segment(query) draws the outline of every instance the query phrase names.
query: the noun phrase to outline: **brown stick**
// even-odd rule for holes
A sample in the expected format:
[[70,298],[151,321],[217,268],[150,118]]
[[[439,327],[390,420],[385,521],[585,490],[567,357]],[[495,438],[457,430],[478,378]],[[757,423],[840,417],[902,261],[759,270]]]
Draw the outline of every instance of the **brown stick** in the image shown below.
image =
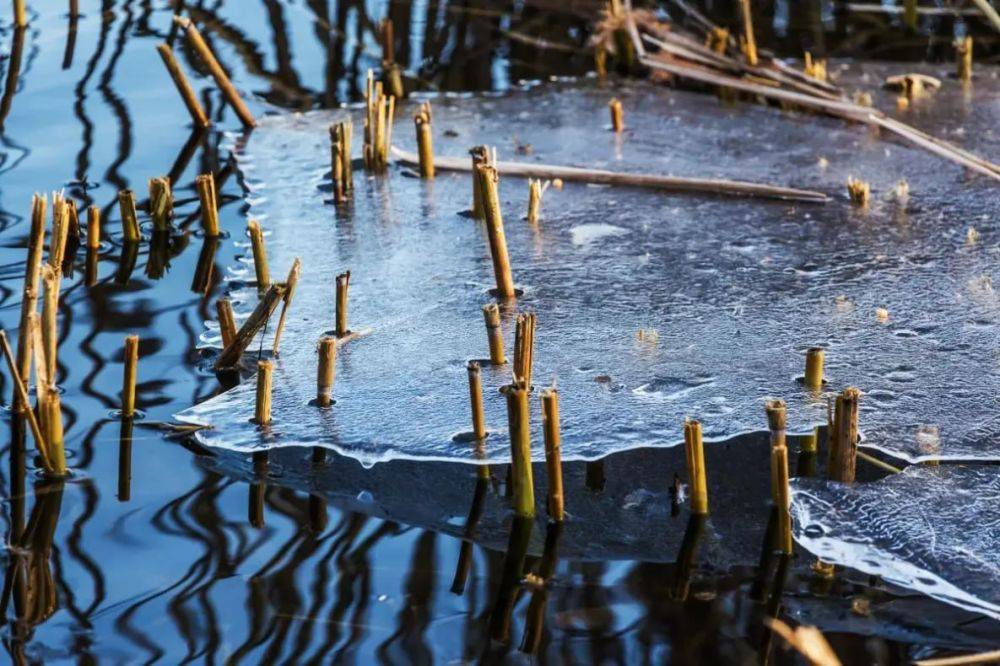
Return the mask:
[[260,300],[257,306],[239,330],[231,343],[224,348],[214,366],[215,370],[223,370],[234,367],[238,364],[243,353],[257,334],[265,325],[285,293],[285,285],[273,284]]
[[740,6],[743,29],[743,35],[745,46],[747,63],[751,66],[756,66],[758,62],[757,50],[756,43],[752,21],[752,15],[749,0],[740,0]]
[[184,17],[174,16],[174,22],[185,30],[189,43],[198,54],[215,80],[227,101],[232,107],[245,127],[252,127],[256,125],[256,120],[245,104],[226,73],[221,66],[198,30],[190,20]]
[[[723,195],[748,196],[817,203],[825,203],[830,199],[821,192],[739,181],[621,173],[611,171],[551,165],[513,162],[497,162],[496,168],[502,170],[505,176],[550,179],[559,179],[564,181],[655,189],[666,191],[716,194]],[[470,172],[471,166],[465,159],[451,157],[435,156],[436,169],[445,171]],[[420,159],[414,154],[393,147],[393,154],[404,164],[417,165]]]
[[130,335],[125,338],[122,401],[122,417],[126,419],[134,417],[136,405],[136,390],[139,338],[135,335]]
[[[448,169],[455,171],[471,171],[472,175],[473,191],[472,214],[475,219],[485,220],[485,210],[481,186],[478,175],[478,166],[492,164],[488,146],[481,145],[470,149],[471,163],[469,169]],[[419,162],[419,158],[411,154],[404,153],[393,147],[394,154],[403,161],[415,164]],[[400,155],[408,155],[411,159]]]
[[701,427],[698,421],[687,419],[684,426],[685,448],[688,468],[691,502],[691,513],[700,515],[709,513],[708,503],[707,479],[704,456]]
[[197,98],[197,96],[180,67],[169,44],[163,43],[156,47],[173,82],[193,122],[196,127],[205,128],[209,127],[211,123]]
[[32,314],[30,320],[30,330],[28,334],[32,340],[36,372],[36,390],[39,425],[45,437],[46,459],[51,463],[51,469],[46,469],[47,473],[53,476],[64,476],[67,471],[64,444],[64,435],[60,395],[53,382],[54,375],[50,374],[48,368],[50,364],[43,344],[41,327],[37,314]]
[[50,238],[48,262],[51,267],[61,273],[69,231],[70,221],[68,207],[65,199],[58,193],[53,196],[53,216],[52,233]]
[[22,28],[27,26],[27,19],[26,4],[25,0],[13,0],[13,23],[15,28]]
[[154,230],[161,232],[169,230],[173,213],[173,197],[169,177],[157,177],[149,180],[149,213],[153,222]]
[[858,439],[858,415],[860,392],[857,388],[846,388],[836,399],[836,405],[833,426],[830,435],[830,442],[828,479],[844,483],[854,483],[856,468],[856,454]]
[[534,517],[535,509],[531,457],[530,428],[530,413],[527,390],[511,384],[503,389],[506,396],[512,460],[511,464],[512,500],[515,513],[520,516]]
[[270,424],[271,420],[271,409],[272,375],[273,366],[271,361],[266,360],[262,360],[257,363],[258,370],[256,388],[255,412],[254,421],[259,425],[265,426]]
[[483,307],[483,311],[489,344],[491,363],[495,365],[502,365],[506,363],[506,359],[504,349],[504,345],[499,307],[496,303],[491,303]]
[[58,328],[57,319],[61,282],[59,273],[51,265],[43,265],[42,270],[42,277],[44,288],[41,329],[42,345],[44,352],[45,364],[48,377],[55,378],[57,367]]
[[[32,345],[23,332],[28,331],[30,316],[37,312],[37,302],[39,287],[40,271],[45,240],[45,229],[46,197],[34,194],[32,201],[31,226],[28,243],[28,254],[25,267],[25,277],[22,296],[20,319],[20,333],[18,337],[17,358],[16,366],[22,378],[30,377]],[[14,402],[16,412],[24,410],[28,402],[22,402],[15,391]]]
[[196,176],[196,188],[200,204],[202,226],[205,236],[209,238],[214,238],[219,236],[218,208],[215,181],[212,172]]
[[264,292],[271,284],[265,244],[262,231],[259,224],[256,220],[249,220],[247,225],[252,249],[257,286],[259,292]]
[[435,174],[431,127],[431,110],[429,102],[424,102],[421,106],[420,111],[414,115],[415,126],[418,148],[420,174],[423,179],[433,179]]
[[778,512],[778,551],[787,554],[792,554],[792,542],[789,489],[788,453],[786,443],[786,408],[783,400],[770,400],[765,407],[771,439],[771,472],[772,500]]
[[499,178],[495,167],[480,165],[478,169],[478,174],[483,200],[492,261],[495,275],[497,297],[505,299],[515,298],[516,294],[509,261],[498,192],[498,184]]
[[473,429],[473,436],[477,442],[483,441],[487,435],[485,424],[485,416],[481,378],[481,372],[479,364],[474,361],[470,361],[467,366],[471,409]]
[[548,512],[551,519],[557,522],[563,521],[565,517],[563,484],[561,462],[561,438],[560,433],[558,393],[555,388],[547,388],[541,394],[542,415],[548,487]]
[[339,123],[332,124],[329,129],[331,144],[331,168],[335,199],[336,203],[343,203],[347,201],[353,188],[353,178],[351,160],[351,141],[353,130],[352,121],[349,119]]
[[813,347],[807,350],[804,380],[805,386],[812,389],[817,389],[822,387],[824,378],[824,349],[820,347]]
[[613,98],[609,103],[609,109],[610,113],[612,130],[616,133],[620,133],[624,130],[623,111],[622,104],[617,98]]
[[350,333],[347,326],[348,316],[348,296],[350,277],[350,271],[337,275],[335,282],[336,298],[335,327],[335,333],[338,338],[342,338]]
[[225,298],[217,300],[216,305],[221,338],[223,348],[227,347],[235,339],[236,333],[235,319],[231,301]]
[[286,292],[283,301],[278,323],[275,334],[272,350],[273,354],[277,356],[279,352],[280,343],[283,331],[285,326],[287,313],[294,295],[300,273],[301,265],[300,259],[296,257],[289,272],[285,282]]
[[515,383],[526,388],[530,391],[532,387],[531,383],[533,363],[533,349],[536,318],[535,313],[526,313],[518,316],[516,323],[513,374]]
[[335,367],[337,351],[337,341],[334,337],[324,336],[319,341],[319,356],[317,382],[317,391],[316,404],[321,407],[329,407],[332,403],[332,390],[335,380]]
[[[4,330],[0,329],[0,346],[7,362],[8,368],[11,374],[16,396],[19,404],[27,406],[29,402],[27,390],[20,374]],[[43,465],[47,470],[54,471],[52,464],[48,457],[46,442],[34,413],[31,409],[24,409],[24,413],[28,422],[39,453],[43,461]],[[26,338],[26,345],[28,337],[24,332],[22,336]]]
[[124,189],[119,192],[118,197],[124,240],[128,243],[138,243],[141,239],[141,235],[137,216],[134,192],[128,189]]
[[98,249],[100,245],[101,233],[101,212],[99,206],[93,205],[87,209],[87,247],[90,249]]

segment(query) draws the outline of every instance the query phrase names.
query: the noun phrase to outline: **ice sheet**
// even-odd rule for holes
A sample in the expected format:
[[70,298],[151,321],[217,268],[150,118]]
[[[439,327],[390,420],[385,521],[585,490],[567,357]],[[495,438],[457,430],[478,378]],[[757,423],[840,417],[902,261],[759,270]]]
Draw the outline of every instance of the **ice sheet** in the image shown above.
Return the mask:
[[[517,307],[537,312],[535,385],[559,381],[565,459],[596,459],[616,450],[678,444],[685,415],[701,419],[708,439],[721,439],[764,427],[763,399],[777,395],[788,400],[790,428],[800,431],[826,420],[826,400],[798,384],[808,346],[826,346],[829,389],[855,385],[863,390],[861,425],[867,444],[913,461],[936,456],[948,459],[997,458],[997,298],[993,285],[997,256],[997,189],[920,150],[879,140],[863,127],[751,105],[725,106],[712,96],[635,82],[611,87],[585,82],[550,82],[501,95],[435,97],[433,127],[436,153],[459,156],[475,143],[497,144],[501,158],[689,176],[727,177],[820,189],[836,197],[825,205],[680,195],[569,184],[546,192],[537,228],[525,222],[527,182],[501,176],[500,188],[515,282],[525,291]],[[395,165],[387,178],[371,178],[357,168],[354,202],[339,209],[329,203],[327,126],[348,111],[269,115],[233,148],[247,189],[248,212],[266,228],[272,275],[281,275],[296,257],[303,259],[302,275],[275,371],[272,428],[264,434],[252,424],[253,380],[178,415],[215,426],[197,436],[205,444],[239,450],[301,445],[327,446],[370,463],[396,458],[475,461],[474,447],[452,437],[470,428],[465,363],[488,352],[480,307],[489,301],[492,273],[484,225],[464,216],[471,194],[469,175],[444,174],[426,183]],[[948,77],[935,97],[913,104],[904,119],[987,156],[1000,154],[995,128],[1000,118],[996,72],[980,66],[974,86],[965,90]],[[333,326],[333,278],[351,269],[350,326],[374,331],[340,350],[333,408],[324,411],[308,405],[315,392],[316,340]],[[509,368],[484,368],[489,461],[509,460],[504,401],[496,389],[509,380]],[[875,88],[891,67],[850,68],[838,72],[847,88]],[[874,201],[862,212],[847,202],[844,184],[849,174],[871,181]],[[607,101],[613,94],[623,100],[627,130],[620,138],[607,130]],[[413,151],[409,105],[399,111],[394,142]],[[893,185],[905,177],[912,191],[906,204],[891,200]],[[236,292],[242,311],[251,310],[256,293]],[[638,329],[656,329],[659,341],[637,341]],[[513,312],[504,321],[509,354],[513,346]],[[253,276],[248,263],[230,276],[238,281]],[[360,150],[360,118],[355,114],[355,151]],[[891,98],[875,90],[879,105],[891,109]],[[888,321],[877,320],[876,308],[888,309]],[[970,226],[979,234],[974,244],[966,239]]]
[[808,479],[795,479],[792,488],[792,509],[795,540],[825,561],[850,567],[958,606],[1000,619],[1000,550],[1000,514],[995,510],[1000,500],[1000,474],[996,466],[915,466],[878,482],[847,486]]

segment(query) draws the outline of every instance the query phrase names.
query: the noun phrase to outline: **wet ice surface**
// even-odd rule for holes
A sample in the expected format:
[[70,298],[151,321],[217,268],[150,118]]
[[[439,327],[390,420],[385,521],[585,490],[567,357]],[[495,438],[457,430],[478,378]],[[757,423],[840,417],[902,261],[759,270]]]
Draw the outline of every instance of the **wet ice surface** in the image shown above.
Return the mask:
[[876,483],[844,486],[797,478],[792,486],[793,520],[796,541],[826,561],[851,567],[958,606],[1000,618],[1000,591],[996,585],[1000,577],[1000,517],[996,510],[1000,497],[1000,474],[995,466],[916,466]]
[[[876,138],[864,127],[752,105],[723,106],[713,96],[636,83],[614,88],[564,81],[498,96],[435,98],[433,135],[437,154],[461,156],[475,143],[497,144],[501,158],[689,176],[726,177],[818,189],[834,195],[827,205],[681,195],[570,184],[546,193],[538,227],[525,223],[527,182],[501,176],[501,196],[515,282],[525,290],[516,307],[537,312],[535,386],[559,381],[564,459],[594,459],[619,449],[679,444],[685,415],[699,418],[711,440],[764,428],[763,399],[777,395],[788,400],[790,428],[800,431],[826,420],[826,401],[797,384],[808,346],[826,346],[829,389],[855,385],[864,391],[861,420],[866,444],[914,461],[926,456],[957,459],[996,458],[997,298],[992,284],[996,261],[996,186],[930,154]],[[273,426],[265,434],[252,424],[253,380],[180,414],[180,418],[214,425],[197,437],[208,445],[243,450],[300,445],[327,446],[369,463],[396,458],[474,461],[479,454],[452,436],[470,428],[465,361],[488,356],[480,307],[489,301],[492,273],[484,226],[462,215],[472,195],[468,174],[444,174],[425,183],[395,165],[387,178],[373,178],[356,169],[354,203],[338,210],[329,201],[327,125],[346,111],[268,116],[235,153],[248,190],[249,213],[265,227],[272,274],[279,277],[298,255],[304,266],[274,377]],[[993,71],[981,66],[974,86],[966,91],[945,75],[941,92],[912,106],[903,119],[988,157],[997,155],[998,85]],[[350,326],[374,332],[341,348],[332,410],[309,406],[315,390],[316,340],[333,326],[334,275],[351,269]],[[484,370],[489,461],[509,460],[504,401],[496,389],[510,380],[509,366]],[[844,183],[850,174],[872,182],[873,206],[863,213],[846,202]],[[891,67],[841,72],[845,87],[873,89]],[[608,98],[614,94],[624,101],[627,131],[621,138],[606,130]],[[397,146],[414,150],[410,106],[402,107],[394,136]],[[906,205],[891,200],[892,185],[905,177],[912,192]],[[234,294],[244,312],[251,310],[256,294],[248,290]],[[508,354],[513,350],[513,310],[504,320]],[[657,330],[656,342],[637,340],[638,329]],[[237,280],[253,278],[249,263],[233,274]],[[892,97],[876,91],[877,105],[892,108]],[[355,151],[360,150],[360,118],[355,116]],[[888,309],[888,322],[876,319],[876,308]],[[967,242],[968,227],[978,230],[978,242]],[[515,147],[529,145],[530,155],[515,155]]]

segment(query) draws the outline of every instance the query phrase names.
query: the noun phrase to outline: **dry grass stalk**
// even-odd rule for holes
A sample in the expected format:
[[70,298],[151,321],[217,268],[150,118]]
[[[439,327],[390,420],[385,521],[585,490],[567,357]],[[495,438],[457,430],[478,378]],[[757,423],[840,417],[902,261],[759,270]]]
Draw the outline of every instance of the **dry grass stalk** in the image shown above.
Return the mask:
[[261,299],[254,310],[237,332],[232,342],[224,348],[213,367],[217,370],[224,370],[237,366],[243,353],[260,330],[264,327],[284,295],[285,291],[285,285],[273,284]]
[[956,75],[959,80],[964,81],[968,81],[972,79],[973,57],[973,38],[970,36],[965,36],[964,38],[956,42]]
[[778,535],[777,542],[780,552],[791,555],[793,547],[791,525],[789,484],[788,451],[786,444],[786,408],[783,400],[770,400],[765,406],[771,438],[771,469],[772,501],[778,512]]
[[824,82],[828,81],[827,64],[826,59],[814,60],[811,53],[806,51],[804,55],[804,74],[810,78]]
[[751,66],[756,66],[758,63],[758,55],[752,20],[752,14],[749,0],[740,0],[740,10],[742,22],[742,41],[747,63]]
[[860,207],[867,207],[870,199],[870,186],[868,182],[859,180],[849,176],[847,183],[848,194],[852,203]]
[[364,129],[363,161],[366,169],[376,173],[381,173],[385,171],[388,165],[389,149],[391,145],[391,136],[394,117],[395,97],[384,93],[382,81],[375,82],[373,71],[369,70],[367,79],[365,100],[366,106]]
[[213,174],[207,173],[196,176],[196,188],[200,204],[202,226],[205,236],[209,238],[219,237],[218,207],[215,181]]
[[350,277],[351,275],[350,270],[336,276],[335,285],[335,299],[336,303],[335,320],[335,333],[338,338],[343,338],[351,333],[347,326],[348,316],[348,297]]
[[230,299],[225,298],[217,301],[216,306],[222,345],[224,349],[235,339],[236,333],[235,317]]
[[335,380],[335,369],[337,349],[337,342],[335,338],[323,335],[318,344],[319,357],[318,364],[316,404],[321,407],[329,407],[332,403],[332,391]]
[[830,429],[829,442],[828,479],[844,483],[854,483],[856,467],[856,457],[858,438],[858,419],[860,392],[857,388],[846,388],[836,399],[832,428]]
[[64,434],[61,410],[61,398],[54,381],[55,375],[48,370],[52,365],[47,357],[40,324],[37,314],[32,314],[26,334],[30,337],[34,352],[34,362],[36,373],[36,384],[37,406],[39,424],[45,440],[46,454],[44,458],[50,462],[51,467],[46,467],[46,472],[53,476],[64,476],[67,471],[64,446]]
[[61,273],[50,265],[43,265],[42,270],[42,279],[44,290],[42,310],[41,330],[47,375],[51,378],[55,378],[57,367],[58,326],[57,322],[58,308],[61,286]]
[[286,322],[286,317],[292,301],[296,288],[301,269],[301,261],[297,256],[286,278],[285,285],[286,291],[283,299],[282,308],[279,318],[278,324],[276,328],[272,351],[275,356],[279,354],[280,342]]
[[26,0],[13,0],[13,23],[15,28],[22,28],[27,26]]
[[68,207],[66,201],[60,193],[53,193],[53,199],[52,214],[53,218],[51,235],[49,245],[48,264],[54,269],[60,272],[64,261],[67,242],[69,234],[70,220]]
[[[34,194],[32,202],[31,225],[28,242],[28,253],[25,268],[25,274],[19,323],[19,330],[23,332],[18,336],[17,359],[16,367],[21,378],[27,378],[30,374],[32,345],[24,332],[29,330],[29,317],[37,312],[40,272],[45,240],[46,218],[46,198],[42,195]],[[15,391],[14,400],[15,411],[22,411],[28,405],[27,401],[22,402]]]
[[208,128],[211,123],[197,98],[197,96],[180,67],[169,44],[163,43],[156,47],[173,82],[194,124],[198,128]]
[[101,216],[100,207],[93,205],[87,209],[87,247],[90,249],[98,249],[100,245],[101,233]]
[[543,195],[550,185],[550,181],[543,182],[539,179],[533,179],[529,178],[529,196],[527,216],[527,221],[532,224],[537,224],[540,219],[540,207]]
[[141,239],[140,227],[138,222],[134,192],[129,189],[119,191],[118,199],[122,225],[124,241],[127,243],[138,243]]
[[483,313],[488,337],[491,363],[495,365],[502,365],[506,363],[500,313],[497,303],[491,303],[483,307]]
[[169,231],[173,214],[173,196],[169,177],[157,177],[149,180],[149,213],[153,223],[154,230],[160,232]]
[[481,370],[479,364],[474,361],[470,361],[467,366],[471,410],[473,429],[472,431],[474,439],[478,442],[485,440],[487,433],[485,425],[485,415],[483,399],[483,392],[481,378]]
[[793,629],[779,619],[769,617],[766,622],[770,629],[780,636],[786,643],[801,654],[811,666],[842,666],[840,661],[819,629],[813,626],[807,626],[801,625]]
[[503,390],[507,401],[508,421],[511,444],[511,457],[512,502],[515,513],[519,516],[534,517],[535,511],[531,457],[530,428],[530,414],[528,392],[525,388],[515,385],[508,385]]
[[331,144],[331,170],[334,189],[334,198],[336,203],[343,203],[348,200],[353,189],[353,177],[351,161],[351,142],[353,131],[353,122],[349,119],[338,123],[331,124],[329,129]]
[[554,387],[543,390],[541,396],[543,432],[544,436],[548,492],[547,502],[549,517],[556,522],[562,522],[565,516],[563,484],[561,462],[561,443],[558,393]]
[[492,261],[496,280],[496,293],[499,298],[506,299],[514,298],[516,294],[512,275],[504,230],[499,197],[498,186],[499,177],[495,167],[487,165],[479,165],[477,174],[480,184],[484,207]]
[[[23,380],[23,376],[19,371],[5,331],[0,328],[0,346],[5,357],[14,387],[16,401],[21,405],[30,405],[26,386]],[[48,470],[54,469],[48,457],[48,451],[45,438],[34,412],[30,409],[23,409],[44,467]],[[31,349],[30,337],[22,332],[21,337],[25,338],[25,344]]]
[[[473,185],[473,199],[471,211],[475,219],[485,220],[485,209],[482,192],[482,188],[478,176],[478,167],[481,165],[495,165],[496,160],[495,151],[491,151],[488,146],[483,145],[474,147],[470,150],[472,179]],[[413,160],[404,160],[415,164],[419,163],[419,157],[414,155]]]
[[514,383],[525,388],[530,391],[532,387],[533,350],[534,344],[536,321],[535,312],[518,315],[516,322],[513,371]]
[[263,233],[259,224],[256,220],[249,220],[247,225],[251,243],[257,287],[259,292],[265,292],[271,283]]
[[429,102],[424,102],[414,117],[419,159],[419,166],[421,177],[427,179],[433,179],[435,174],[431,126],[431,107]]
[[394,36],[393,23],[391,19],[385,18],[380,25],[380,31],[383,53],[382,63],[383,75],[382,79],[389,94],[398,99],[403,99],[405,95],[401,70],[394,57]]
[[609,103],[609,107],[612,130],[616,133],[620,133],[624,130],[623,112],[623,108],[619,99],[613,98]]
[[257,375],[255,409],[254,422],[261,426],[265,426],[271,424],[271,404],[272,382],[273,365],[271,361],[263,360],[257,363],[258,372]]
[[691,504],[691,512],[696,515],[709,514],[707,481],[701,425],[697,420],[686,419],[684,426],[685,451],[689,477]]
[[139,338],[135,335],[126,336],[124,347],[124,358],[122,400],[121,414],[123,418],[128,419],[134,417],[136,409],[136,390]]
[[256,120],[243,101],[235,87],[221,66],[198,30],[190,20],[184,17],[174,16],[174,22],[185,30],[189,44],[197,53],[206,66],[226,100],[230,104],[245,127],[252,127],[256,125]]
[[820,347],[812,347],[807,350],[806,359],[804,381],[805,386],[811,389],[817,389],[822,387],[824,380],[824,349]]

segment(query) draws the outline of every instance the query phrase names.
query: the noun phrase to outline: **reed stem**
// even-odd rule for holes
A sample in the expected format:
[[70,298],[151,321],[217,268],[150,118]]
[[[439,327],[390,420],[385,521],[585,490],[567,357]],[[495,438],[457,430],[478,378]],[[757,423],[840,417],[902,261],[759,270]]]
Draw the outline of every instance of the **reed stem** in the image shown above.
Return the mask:
[[380,30],[382,41],[383,56],[382,60],[383,80],[385,87],[391,95],[398,99],[403,99],[405,94],[400,67],[394,60],[394,36],[393,23],[391,19],[385,18],[380,25]]
[[130,335],[125,338],[122,401],[121,413],[124,419],[134,418],[136,406],[136,390],[139,338],[135,335]]
[[134,191],[127,189],[120,191],[118,197],[124,240],[127,243],[138,243],[141,239],[141,235],[137,215]]
[[[16,399],[19,404],[26,407],[30,404],[26,387],[10,347],[5,331],[0,328],[0,344],[10,372],[14,386]],[[34,412],[29,408],[25,408],[23,411],[28,423],[44,466],[48,471],[55,471],[53,466],[48,456],[48,450],[46,440]],[[31,349],[30,336],[22,332],[18,339],[24,338],[26,346]]]
[[265,426],[271,424],[271,407],[272,377],[273,365],[271,361],[266,360],[262,360],[257,363],[258,370],[256,388],[255,414],[254,420],[258,425]]
[[42,310],[42,324],[41,328],[42,346],[45,356],[45,364],[48,377],[53,381],[56,374],[57,364],[58,327],[57,323],[58,307],[61,286],[60,273],[50,265],[44,265],[42,269],[42,278],[44,289],[44,294]]
[[434,179],[435,173],[431,126],[431,108],[429,102],[424,102],[414,117],[419,159],[419,166],[421,177],[425,179]]
[[351,140],[353,132],[353,125],[350,119],[338,123],[332,124],[329,129],[331,144],[331,170],[334,187],[335,203],[343,203],[348,200],[353,189],[353,178],[351,160]]
[[807,350],[804,379],[805,386],[811,389],[818,389],[822,387],[824,380],[824,349],[819,347],[812,347]]
[[163,43],[156,47],[173,82],[196,128],[208,128],[211,123],[209,119],[197,98],[197,96],[180,67],[169,44]]
[[862,207],[867,207],[870,199],[870,186],[868,182],[859,180],[852,177],[848,177],[847,186],[850,200],[857,206]]
[[216,309],[218,317],[222,346],[224,348],[230,345],[236,336],[236,331],[235,318],[231,302],[227,297],[216,301]]
[[503,335],[501,327],[501,318],[499,308],[496,303],[491,303],[483,306],[483,312],[488,338],[490,354],[490,360],[493,365],[502,365],[506,363],[504,347]]
[[512,499],[514,511],[518,516],[532,518],[535,514],[535,508],[531,462],[530,419],[528,392],[525,388],[515,385],[508,385],[503,390],[506,395],[512,459],[511,466],[512,490]]
[[196,188],[200,204],[201,219],[204,235],[208,238],[214,238],[219,236],[218,206],[215,181],[212,172],[196,176]]
[[698,515],[709,513],[707,483],[701,425],[698,421],[689,419],[685,423],[684,428],[685,450],[687,461],[690,488],[691,506],[691,513]]
[[276,357],[279,353],[279,349],[282,336],[286,322],[286,316],[294,296],[301,269],[301,263],[300,258],[296,257],[288,274],[284,283],[285,291],[281,311],[275,333],[272,349],[272,352]]
[[612,98],[609,103],[609,107],[610,113],[612,130],[616,133],[620,133],[624,130],[623,112],[623,108],[620,100],[616,98]]
[[332,403],[332,391],[335,380],[335,367],[337,351],[336,338],[324,336],[319,340],[319,356],[317,382],[317,391],[316,404],[321,407],[329,407]]
[[786,406],[782,399],[768,401],[765,408],[771,440],[771,481],[772,501],[778,512],[778,528],[777,543],[779,551],[786,554],[792,554],[791,517],[789,507],[789,485],[788,452],[786,444]]
[[561,461],[561,443],[558,393],[554,387],[543,390],[541,397],[543,432],[544,436],[548,492],[547,505],[550,518],[557,522],[561,522],[565,518],[563,483]]
[[87,208],[87,247],[90,249],[98,249],[100,245],[101,235],[101,212],[99,206],[93,205]]
[[223,349],[214,366],[215,370],[224,370],[234,367],[239,363],[244,351],[260,330],[264,327],[284,295],[286,286],[274,283],[263,296],[254,310],[237,332],[232,342]]
[[487,165],[479,165],[477,174],[480,184],[484,207],[492,261],[495,275],[497,297],[505,299],[515,298],[516,294],[507,249],[499,198],[498,187],[499,177],[495,168]]
[[36,384],[37,406],[39,424],[45,438],[46,458],[52,466],[46,469],[48,474],[54,476],[63,476],[67,472],[64,447],[64,434],[61,407],[61,399],[54,381],[54,374],[49,371],[51,365],[45,349],[40,323],[37,314],[31,313],[29,324],[29,329],[26,333],[32,341],[36,373]]
[[482,442],[487,436],[481,377],[481,370],[479,364],[474,361],[470,361],[467,366],[471,410],[473,429],[472,431],[474,439],[478,442]]
[[52,217],[53,215],[52,231],[49,243],[48,265],[61,273],[69,232],[70,221],[68,208],[65,199],[57,192],[53,197]]
[[470,150],[472,179],[473,187],[473,200],[471,212],[475,219],[484,220],[486,215],[481,185],[478,174],[478,167],[482,165],[489,165],[493,162],[489,148],[484,145],[474,147]]
[[958,79],[964,82],[971,80],[972,76],[973,62],[973,38],[970,36],[966,36],[956,43],[956,74]]
[[758,57],[750,4],[750,0],[740,0],[740,10],[742,21],[744,47],[747,63],[751,66],[757,66],[758,62]]
[[173,197],[169,177],[157,177],[149,180],[149,213],[153,222],[154,232],[165,232],[170,229],[173,212]]
[[335,333],[338,338],[342,338],[348,335],[350,332],[347,325],[348,317],[348,294],[351,271],[347,271],[344,273],[337,275],[335,283],[336,299],[335,326]]
[[206,66],[227,101],[233,109],[245,127],[252,127],[256,125],[256,120],[243,101],[235,87],[215,57],[199,31],[191,21],[184,17],[174,16],[174,22],[185,30],[189,44],[197,53]]
[[249,220],[247,225],[251,242],[258,292],[263,292],[267,290],[271,283],[265,244],[263,234],[259,224],[256,220]]
[[27,26],[26,0],[13,0],[13,23],[15,28],[22,28]]
[[[30,377],[32,344],[25,332],[29,330],[30,317],[37,312],[37,304],[42,256],[45,242],[46,222],[46,198],[42,195],[34,194],[32,201],[31,226],[28,242],[28,254],[25,267],[25,273],[20,316],[16,366],[22,379]],[[25,410],[28,405],[27,401],[22,402],[18,393],[15,391],[14,400],[15,411]]]
[[513,375],[515,383],[525,388],[530,392],[532,387],[533,351],[536,321],[536,316],[533,312],[519,315],[516,320]]
[[828,479],[844,483],[853,483],[855,479],[856,467],[856,455],[858,439],[858,422],[860,391],[854,387],[846,389],[837,397],[832,428],[829,437],[830,441],[828,469]]
[[395,97],[384,95],[382,81],[375,81],[373,72],[369,69],[367,80],[365,100],[366,104],[366,111],[364,125],[363,161],[366,169],[376,173],[381,173],[385,171],[388,165],[389,148],[391,144],[392,127],[394,119]]

